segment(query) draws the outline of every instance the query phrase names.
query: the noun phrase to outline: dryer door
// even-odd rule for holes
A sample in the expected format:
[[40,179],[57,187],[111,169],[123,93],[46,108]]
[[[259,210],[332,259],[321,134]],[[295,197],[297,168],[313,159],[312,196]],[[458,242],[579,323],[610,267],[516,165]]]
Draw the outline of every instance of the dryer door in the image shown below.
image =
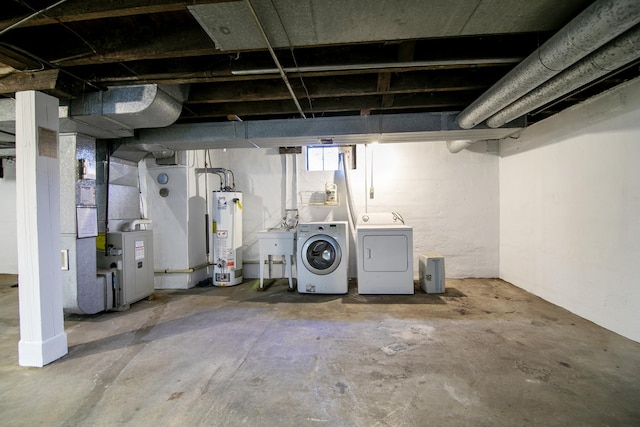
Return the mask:
[[311,272],[318,275],[325,275],[335,271],[340,264],[342,256],[342,252],[339,245],[335,239],[326,235],[316,235],[309,238],[304,244],[301,251],[301,256],[304,266]]

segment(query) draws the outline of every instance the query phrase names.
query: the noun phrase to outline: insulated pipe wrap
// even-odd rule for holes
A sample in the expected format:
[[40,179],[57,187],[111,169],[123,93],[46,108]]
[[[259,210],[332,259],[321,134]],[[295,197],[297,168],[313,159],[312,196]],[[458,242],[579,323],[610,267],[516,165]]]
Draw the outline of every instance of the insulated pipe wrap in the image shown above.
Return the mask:
[[463,130],[472,128],[565,69],[578,61],[588,54],[640,22],[640,0],[600,0],[593,4],[557,33],[542,46],[530,55],[459,114],[455,121]]
[[491,127],[496,128],[541,106],[568,93],[629,63],[640,58],[640,25],[598,50],[583,60],[553,78],[502,110],[487,120],[487,125]]
[[477,141],[456,140],[452,140],[450,141],[446,141],[446,143],[448,150],[452,153],[457,153],[469,147],[475,143]]

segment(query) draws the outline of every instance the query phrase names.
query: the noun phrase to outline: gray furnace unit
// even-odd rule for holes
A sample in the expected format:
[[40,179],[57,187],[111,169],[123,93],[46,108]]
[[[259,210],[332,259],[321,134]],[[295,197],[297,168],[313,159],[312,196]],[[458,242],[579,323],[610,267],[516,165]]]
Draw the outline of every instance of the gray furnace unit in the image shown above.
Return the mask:
[[107,255],[98,250],[97,260],[100,268],[114,270],[113,281],[113,305],[115,309],[127,309],[128,305],[151,295],[154,291],[153,237],[152,230],[110,232],[107,236]]

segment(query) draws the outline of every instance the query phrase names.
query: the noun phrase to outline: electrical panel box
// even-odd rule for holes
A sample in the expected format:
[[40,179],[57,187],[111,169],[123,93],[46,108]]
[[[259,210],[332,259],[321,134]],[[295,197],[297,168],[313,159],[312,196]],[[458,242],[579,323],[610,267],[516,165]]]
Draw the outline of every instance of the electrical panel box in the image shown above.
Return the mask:
[[431,294],[445,293],[445,274],[444,257],[437,254],[420,254],[419,259],[419,282],[421,287],[426,293]]
[[125,308],[130,304],[150,296],[154,290],[153,237],[152,230],[140,230],[142,231],[112,232],[107,234],[107,255],[102,251],[98,251],[97,259],[99,268],[111,270],[115,272],[113,276],[113,305],[115,309]]

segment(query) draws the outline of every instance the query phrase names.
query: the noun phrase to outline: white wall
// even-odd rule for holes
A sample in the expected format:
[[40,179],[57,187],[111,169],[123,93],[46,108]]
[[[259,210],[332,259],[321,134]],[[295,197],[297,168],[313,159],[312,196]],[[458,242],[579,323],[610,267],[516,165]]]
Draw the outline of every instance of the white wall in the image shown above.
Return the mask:
[[[300,205],[297,195],[301,192],[304,196],[311,191],[324,191],[325,183],[332,182],[338,174],[331,172],[322,172],[304,173],[304,156],[291,154],[280,155],[277,149],[230,149],[225,151],[221,150],[211,150],[211,167],[222,167],[233,171],[237,190],[243,192],[243,247],[244,273],[245,278],[254,278],[259,277],[258,261],[259,255],[257,232],[266,228],[279,226],[285,213],[285,209],[299,208],[300,221],[347,220],[346,206],[343,201],[338,207],[317,207]],[[280,266],[274,265],[274,277],[285,277]],[[300,171],[296,179],[295,169]]]
[[[373,157],[375,198],[367,202],[369,212],[398,211],[414,229],[414,266],[416,278],[418,265],[417,258],[420,253],[436,252],[445,257],[446,276],[450,278],[473,277],[498,277],[499,194],[498,187],[498,153],[487,153],[487,143],[478,143],[473,151],[466,150],[457,154],[450,153],[443,141],[431,143],[391,144],[376,145],[368,157]],[[357,202],[357,210],[362,211],[369,186],[360,190],[362,197]]]
[[[498,153],[487,154],[487,144],[481,143],[469,150],[454,155],[448,151],[444,142],[420,143],[365,145],[357,145],[357,168],[349,173],[356,213],[398,211],[414,230],[414,273],[417,278],[417,258],[420,253],[438,252],[446,258],[446,277],[498,277],[498,244],[499,226]],[[245,260],[259,260],[257,231],[278,225],[286,208],[299,207],[300,221],[347,220],[346,186],[342,172],[306,172],[304,155],[280,155],[277,149],[230,149],[225,152],[212,149],[212,166],[231,169],[235,174],[237,188],[243,192],[244,203],[243,220],[244,228]],[[339,206],[305,206],[301,204],[312,192],[324,192],[325,184],[332,182],[338,185]],[[350,276],[356,276],[355,246],[351,246]],[[245,277],[258,277],[257,266],[245,265]],[[369,199],[372,156],[374,173],[374,199]],[[294,163],[298,174],[296,179],[293,174]]]
[[16,191],[16,175],[15,162],[10,162],[3,158],[4,178],[0,179],[0,199],[2,202],[2,207],[0,210],[0,239],[2,243],[0,251],[0,274],[18,274],[17,242]]
[[530,127],[516,140],[501,140],[500,178],[500,277],[600,325],[640,342],[640,287],[637,282],[640,275],[640,141],[640,80],[621,86],[604,95]]

